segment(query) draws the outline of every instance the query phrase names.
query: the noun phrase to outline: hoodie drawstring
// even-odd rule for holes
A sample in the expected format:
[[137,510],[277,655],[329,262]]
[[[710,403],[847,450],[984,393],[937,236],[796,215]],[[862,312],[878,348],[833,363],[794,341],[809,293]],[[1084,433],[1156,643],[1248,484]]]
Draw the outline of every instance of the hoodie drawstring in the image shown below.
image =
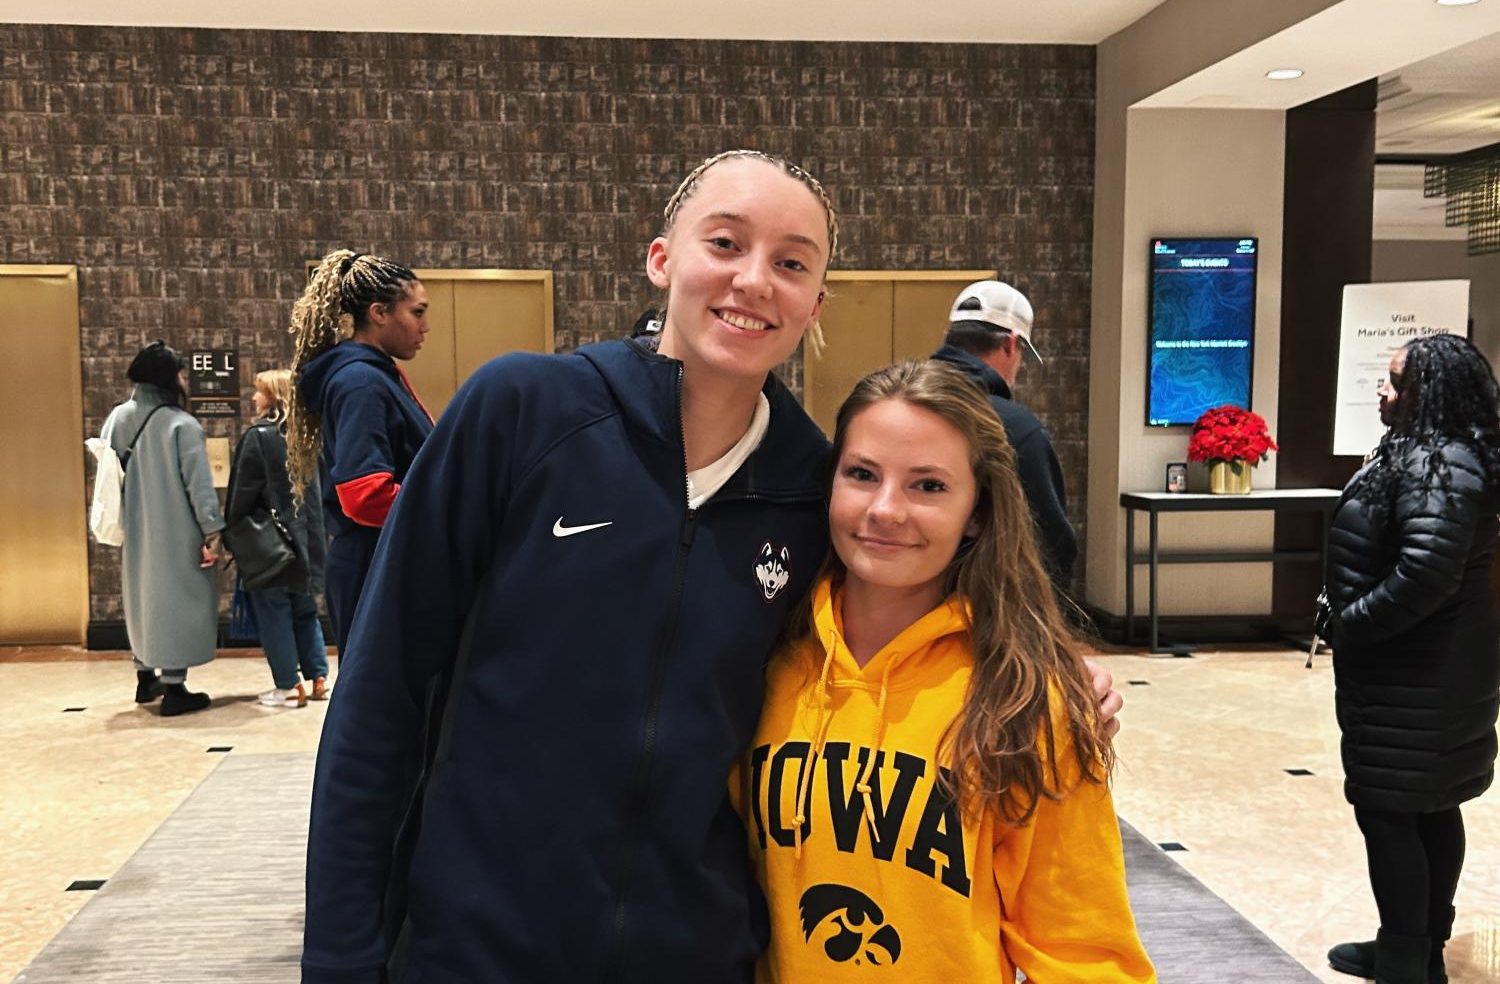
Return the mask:
[[870,780],[875,775],[881,753],[881,748],[886,728],[886,709],[890,674],[897,660],[889,660],[882,674],[877,704],[876,718],[871,749],[867,769],[862,769],[856,789],[863,797],[866,817],[869,823],[872,846],[876,844],[878,836]]
[[831,708],[832,698],[830,679],[837,643],[831,639],[827,642],[825,660],[819,677],[819,708],[812,746],[806,769],[800,772],[795,792],[796,812],[794,819],[794,858],[800,859],[802,846],[801,833],[810,805],[815,767],[822,754],[827,732],[832,719]]

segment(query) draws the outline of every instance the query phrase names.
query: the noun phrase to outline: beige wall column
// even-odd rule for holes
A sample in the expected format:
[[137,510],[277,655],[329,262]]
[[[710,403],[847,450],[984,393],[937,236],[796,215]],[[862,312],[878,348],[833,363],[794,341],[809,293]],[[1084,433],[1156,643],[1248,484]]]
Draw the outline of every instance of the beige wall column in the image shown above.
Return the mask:
[[[1253,235],[1260,238],[1253,395],[1254,408],[1275,428],[1278,369],[1284,115],[1279,111],[1216,109],[1130,109],[1142,99],[1333,4],[1326,0],[1247,5],[1229,0],[1171,0],[1099,46],[1097,69],[1095,207],[1089,414],[1087,602],[1109,613],[1124,613],[1124,519],[1118,504],[1120,491],[1161,488],[1165,463],[1186,459],[1187,431],[1150,429],[1144,425],[1148,240],[1154,235]],[[1271,582],[1269,565],[1162,568],[1161,597],[1163,613],[1269,613]],[[1271,521],[1245,513],[1226,522],[1194,523],[1190,517],[1171,517],[1162,524],[1164,548],[1212,532],[1214,546],[1271,546]],[[1262,487],[1274,482],[1274,460],[1255,474]]]
[[[1119,224],[1118,320],[1113,331],[1102,331],[1096,313],[1094,358],[1107,349],[1111,372],[1096,371],[1090,407],[1091,442],[1087,600],[1106,611],[1124,612],[1124,520],[1117,501],[1121,491],[1161,490],[1166,463],[1185,460],[1189,430],[1145,426],[1149,239],[1167,234],[1259,238],[1252,404],[1276,433],[1280,334],[1284,114],[1277,111],[1154,110],[1129,110],[1124,207]],[[1271,606],[1271,565],[1165,566],[1160,573],[1163,614],[1266,614]],[[1271,549],[1274,522],[1269,514],[1171,516],[1162,521],[1162,548]],[[1257,487],[1275,486],[1275,456],[1254,473]],[[1137,587],[1144,597],[1146,572],[1139,570]],[[1138,529],[1138,546],[1145,548],[1145,529]]]

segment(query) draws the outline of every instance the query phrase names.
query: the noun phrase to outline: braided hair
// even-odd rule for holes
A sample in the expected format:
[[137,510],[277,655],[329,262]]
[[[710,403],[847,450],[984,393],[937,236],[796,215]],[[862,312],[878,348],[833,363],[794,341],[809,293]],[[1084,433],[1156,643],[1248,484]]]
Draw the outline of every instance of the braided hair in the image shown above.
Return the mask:
[[1471,448],[1483,467],[1487,489],[1500,490],[1500,387],[1489,363],[1468,339],[1449,333],[1418,338],[1404,346],[1405,362],[1399,377],[1390,380],[1397,393],[1393,422],[1372,455],[1370,466],[1355,477],[1352,486],[1378,525],[1383,525],[1390,515],[1406,463],[1420,456],[1422,466],[1417,488],[1423,492],[1438,488],[1451,491],[1450,464],[1438,451],[1442,444],[1459,442]]
[[[745,159],[762,161],[776,168],[799,182],[816,196],[825,212],[829,242],[829,263],[836,253],[838,241],[838,218],[831,199],[820,182],[803,168],[781,157],[750,149],[735,149],[725,151],[704,160],[687,175],[669,199],[663,211],[664,220],[661,235],[666,236],[673,228],[682,205],[697,191],[702,176],[713,166],[726,160]],[[815,320],[808,326],[806,335],[809,346],[815,354],[821,353],[825,346],[820,323]],[[662,304],[659,318],[665,323],[666,307]]]
[[[289,331],[294,337],[293,375],[300,378],[300,369],[317,356],[347,338],[364,325],[371,305],[378,303],[390,304],[402,298],[418,279],[409,268],[384,257],[339,248],[323,257],[303,293],[294,306]],[[302,501],[307,486],[316,476],[321,445],[321,419],[305,404],[295,386],[287,410],[288,471],[297,500]]]

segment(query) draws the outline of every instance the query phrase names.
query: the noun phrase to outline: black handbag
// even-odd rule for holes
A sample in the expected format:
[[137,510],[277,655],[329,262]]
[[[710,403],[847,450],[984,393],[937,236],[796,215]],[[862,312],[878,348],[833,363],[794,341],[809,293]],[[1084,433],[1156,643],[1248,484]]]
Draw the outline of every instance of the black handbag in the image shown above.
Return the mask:
[[224,530],[223,540],[239,569],[240,578],[246,589],[254,590],[266,587],[272,583],[296,561],[297,555],[292,534],[275,509],[259,509],[241,518]]

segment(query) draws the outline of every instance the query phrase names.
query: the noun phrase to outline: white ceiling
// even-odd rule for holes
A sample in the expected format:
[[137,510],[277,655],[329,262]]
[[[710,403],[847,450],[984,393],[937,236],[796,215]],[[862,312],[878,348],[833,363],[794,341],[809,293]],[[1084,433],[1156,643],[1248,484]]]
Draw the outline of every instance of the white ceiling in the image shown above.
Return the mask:
[[619,0],[554,0],[538,3],[498,0],[455,0],[431,5],[387,0],[318,3],[305,0],[260,0],[256,3],[206,3],[202,0],[149,0],[133,3],[103,0],[6,0],[4,19],[10,22],[484,34],[613,37],[944,42],[988,42],[1096,44],[1156,8],[1164,0],[938,0],[924,3],[911,0],[862,0],[856,3],[820,3],[803,0],[760,0],[756,3],[722,4],[699,2],[624,3]]
[[1377,153],[1449,154],[1500,142],[1500,32],[1409,65],[1381,77],[1379,110],[1377,116]]
[[[1427,0],[1343,0],[1296,24],[1138,102],[1140,107],[1288,109],[1371,78],[1381,79],[1376,124],[1376,154],[1442,155],[1500,142],[1500,0],[1489,0],[1467,7],[1444,7]],[[1377,167],[1374,201],[1374,236],[1378,239],[1465,239],[1464,229],[1444,227],[1444,200],[1422,196],[1422,167]],[[1267,71],[1285,66],[1303,69],[1302,78],[1278,82],[1264,78]]]
[[[1440,6],[1430,0],[1343,0],[1136,103],[1142,107],[1287,109],[1414,64],[1442,64],[1448,53],[1500,33],[1500,0],[1490,0],[1466,7]],[[1482,55],[1464,61],[1469,68],[1427,73],[1435,86],[1455,85]],[[1291,81],[1268,81],[1264,73],[1276,68],[1300,68],[1305,74]],[[1485,67],[1491,80],[1495,79],[1496,65]]]

